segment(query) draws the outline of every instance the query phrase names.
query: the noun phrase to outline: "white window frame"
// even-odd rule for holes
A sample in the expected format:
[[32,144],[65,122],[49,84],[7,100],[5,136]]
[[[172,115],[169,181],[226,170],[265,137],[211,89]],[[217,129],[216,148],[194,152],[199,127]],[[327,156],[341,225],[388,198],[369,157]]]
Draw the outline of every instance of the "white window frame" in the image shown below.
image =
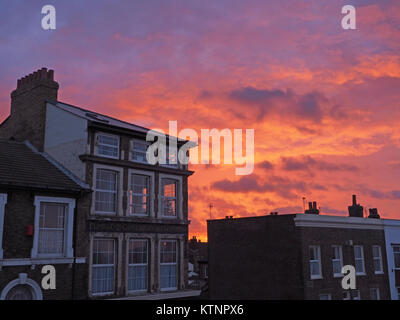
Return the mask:
[[[128,170],[128,174],[127,207],[126,216],[135,217],[155,217],[154,209],[155,189],[155,176],[154,172],[146,171],[144,170],[130,169]],[[132,175],[139,175],[148,176],[149,178],[150,183],[149,194],[149,214],[145,215],[141,214],[131,214],[130,211],[130,193],[132,182]]]
[[[104,157],[114,159],[119,159],[120,157],[120,136],[106,133],[100,132],[96,132],[95,137],[95,155],[102,157]],[[98,149],[99,144],[98,140],[99,136],[104,136],[112,138],[116,138],[118,142],[118,144],[116,147],[115,145],[101,144],[103,145],[115,148],[117,148],[117,156],[106,155],[99,153],[99,147]]]
[[[320,300],[332,300],[332,297],[330,293],[322,293],[324,294],[320,294],[319,297]],[[328,298],[326,299],[322,299],[323,296],[325,296]]]
[[[149,239],[137,238],[130,238],[128,239],[127,248],[128,252],[127,259],[128,270],[127,275],[127,290],[129,294],[133,294],[141,292],[148,292],[149,288],[150,267],[149,264],[150,247],[150,243]],[[146,288],[145,289],[131,290],[129,288],[129,268],[132,266],[146,266],[147,268]],[[147,258],[146,263],[135,264],[133,263],[129,263],[129,258],[130,250],[129,252],[130,242],[132,241],[145,241],[147,245],[147,249],[146,258]]]
[[[338,245],[333,245],[332,248],[333,252],[335,252],[335,248],[338,248],[339,250],[339,258],[337,258],[333,257],[332,260],[333,276],[336,278],[339,277],[343,277],[343,275],[341,271],[343,266],[343,255],[342,246]],[[334,262],[339,262],[340,264],[340,273],[335,273],[334,270]]]
[[0,193],[0,259],[4,258],[3,257],[3,249],[2,244],[3,236],[4,224],[5,210],[5,206],[7,203],[7,194],[3,193]]
[[[122,210],[123,188],[123,168],[105,165],[95,164],[94,163],[93,168],[92,195],[92,199],[91,214],[95,215],[118,216],[122,216],[123,214]],[[117,187],[116,206],[115,212],[111,213],[112,212],[97,211],[95,206],[96,202],[96,194],[97,188],[96,190],[97,170],[108,170],[117,172],[117,180],[116,185]]]
[[[90,264],[91,271],[90,272],[91,276],[90,277],[90,281],[91,295],[94,296],[102,296],[113,295],[115,292],[116,283],[117,279],[117,255],[118,239],[117,239],[113,237],[108,237],[94,236],[91,242],[90,259],[91,263]],[[93,253],[94,255],[93,245],[95,240],[112,240],[113,242],[113,254],[114,260],[113,265],[112,265],[114,270],[113,285],[113,291],[105,292],[96,292],[98,293],[93,292],[93,270],[96,266],[101,267],[105,267],[110,266],[110,264],[102,265],[98,265],[93,263]]]
[[[354,247],[354,251],[355,267],[355,269],[357,265],[356,261],[359,260],[363,261],[362,262],[363,271],[357,271],[357,268],[356,271],[356,275],[366,275],[365,264],[365,262],[364,249],[362,245],[355,245]],[[357,258],[356,255],[356,249],[357,247],[361,248],[361,258]]]
[[[396,258],[394,258],[398,255],[400,257],[400,245],[392,245],[393,255],[393,267],[395,270],[399,270],[400,269],[400,265],[398,266],[396,266]],[[397,251],[398,249],[399,251]]]
[[[73,225],[75,205],[75,199],[69,198],[47,197],[39,196],[35,196],[34,203],[35,208],[34,229],[33,246],[31,252],[31,259],[46,258],[73,258],[74,254],[73,247]],[[60,254],[42,254],[38,253],[39,239],[40,217],[40,207],[42,202],[66,204],[68,207],[65,218],[64,247],[64,252]]]
[[[130,142],[130,149],[129,156],[129,160],[133,162],[145,164],[149,164],[146,157],[147,149],[150,145],[150,142],[143,140],[136,139],[132,139]],[[134,146],[135,142],[136,143],[143,145],[146,145],[145,160],[143,161],[138,160],[133,158]]]
[[[322,270],[321,257],[321,253],[320,246],[318,245],[310,245],[308,248],[309,251],[312,249],[318,251],[316,251],[318,255],[319,259],[317,260],[311,260],[311,257],[309,257],[309,261],[310,275],[311,280],[318,279],[322,279]],[[317,261],[319,268],[319,274],[313,275],[311,272],[312,268],[311,267],[311,263],[316,263]],[[307,253],[309,254],[309,252]]]
[[[179,261],[180,260],[179,249],[180,246],[178,245],[179,241],[178,239],[161,239],[159,242],[159,260],[158,258],[159,264],[159,275],[160,281],[159,279],[160,287],[160,291],[164,292],[165,291],[173,291],[178,289],[179,284],[180,280]],[[176,267],[176,287],[161,288],[161,265],[175,265]],[[162,242],[174,242],[175,244],[175,263],[161,263],[161,246]]]
[[[375,245],[373,246],[372,247],[373,261],[374,269],[374,273],[377,274],[382,274],[384,273],[383,269],[383,265],[382,254],[381,246]],[[375,260],[379,260],[380,268],[380,270],[379,271],[375,270]],[[374,256],[374,248],[377,248],[379,253],[379,256],[377,257]]]
[[[160,172],[159,177],[159,195],[158,200],[158,216],[159,218],[170,219],[183,219],[183,210],[182,212],[183,204],[183,196],[182,187],[183,189],[182,181],[182,177],[180,176],[165,174],[161,174]],[[175,180],[177,181],[176,194],[176,215],[174,216],[165,216],[163,213],[163,192],[162,179],[170,179]]]
[[[370,288],[370,299],[373,300],[380,300],[380,292],[379,288],[375,287],[376,288]],[[376,295],[377,299],[372,299],[373,291],[376,290]]]

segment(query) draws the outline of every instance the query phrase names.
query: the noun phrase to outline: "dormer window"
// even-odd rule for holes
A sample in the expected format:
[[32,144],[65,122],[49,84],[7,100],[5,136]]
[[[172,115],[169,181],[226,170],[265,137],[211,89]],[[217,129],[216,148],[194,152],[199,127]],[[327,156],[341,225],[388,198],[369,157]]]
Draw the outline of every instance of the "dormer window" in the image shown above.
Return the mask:
[[131,160],[137,162],[143,163],[147,163],[146,153],[149,145],[149,143],[145,141],[136,140],[132,140],[131,145]]
[[119,137],[114,135],[107,134],[101,133],[97,133],[96,136],[96,143],[95,154],[100,156],[117,159],[119,158],[119,148],[120,144]]

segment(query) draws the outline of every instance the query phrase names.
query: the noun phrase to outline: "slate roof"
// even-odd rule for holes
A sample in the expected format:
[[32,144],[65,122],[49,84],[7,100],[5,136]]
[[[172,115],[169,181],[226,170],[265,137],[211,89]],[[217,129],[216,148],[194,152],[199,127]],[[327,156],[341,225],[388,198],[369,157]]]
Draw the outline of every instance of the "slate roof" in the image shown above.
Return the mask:
[[88,187],[71,173],[64,168],[49,156],[43,153],[39,153],[29,142],[21,142],[0,140],[0,185],[3,187],[19,187],[40,189],[57,191],[78,192],[88,190]]
[[149,129],[133,124],[120,120],[114,118],[109,116],[92,111],[75,106],[58,101],[53,101],[47,100],[47,102],[52,104],[57,107],[63,110],[85,119],[89,121],[93,121],[102,123],[113,126],[131,130],[139,132],[146,133]]
[[[82,108],[69,104],[58,101],[46,100],[48,104],[49,103],[56,107],[72,114],[79,117],[92,122],[110,126],[129,130],[146,134],[150,129],[124,121],[102,114],[86,109]],[[178,142],[189,142],[189,140],[178,138]],[[191,142],[193,143],[192,147],[198,146],[196,142]],[[166,134],[167,138],[170,135]]]

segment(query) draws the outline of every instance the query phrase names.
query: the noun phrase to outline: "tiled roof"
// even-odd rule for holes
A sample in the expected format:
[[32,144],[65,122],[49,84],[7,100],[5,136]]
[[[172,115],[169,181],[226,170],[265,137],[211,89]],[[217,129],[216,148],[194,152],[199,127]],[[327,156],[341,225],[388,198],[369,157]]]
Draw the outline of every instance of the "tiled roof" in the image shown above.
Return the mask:
[[87,189],[87,186],[81,182],[65,169],[54,161],[48,155],[40,153],[32,146],[28,143],[0,140],[0,185],[3,187],[19,187],[36,188],[57,191],[65,191],[78,192]]

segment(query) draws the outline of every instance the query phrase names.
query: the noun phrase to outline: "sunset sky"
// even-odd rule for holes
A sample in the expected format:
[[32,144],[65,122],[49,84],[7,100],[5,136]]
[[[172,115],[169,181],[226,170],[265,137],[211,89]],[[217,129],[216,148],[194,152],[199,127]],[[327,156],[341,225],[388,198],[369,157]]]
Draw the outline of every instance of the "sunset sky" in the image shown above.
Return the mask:
[[[16,86],[16,79],[43,67],[55,69],[55,79],[60,83],[59,100],[151,128],[168,129],[168,120],[178,120],[178,129],[255,129],[255,171],[249,176],[235,176],[235,165],[192,165],[195,174],[189,178],[189,205],[190,233],[206,240],[206,221],[209,217],[208,204],[213,203],[212,217],[263,215],[275,210],[281,213],[302,213],[302,197],[318,202],[323,214],[346,214],[353,194],[357,194],[359,202],[366,208],[376,207],[383,218],[400,218],[400,0],[394,0],[278,0],[160,0],[112,1],[108,0],[20,1],[5,0],[0,5],[0,121],[9,115],[10,93]],[[57,30],[45,31],[41,29],[42,5],[53,4],[57,11]],[[342,5],[355,5],[357,16],[357,30],[345,30],[341,28]]]

